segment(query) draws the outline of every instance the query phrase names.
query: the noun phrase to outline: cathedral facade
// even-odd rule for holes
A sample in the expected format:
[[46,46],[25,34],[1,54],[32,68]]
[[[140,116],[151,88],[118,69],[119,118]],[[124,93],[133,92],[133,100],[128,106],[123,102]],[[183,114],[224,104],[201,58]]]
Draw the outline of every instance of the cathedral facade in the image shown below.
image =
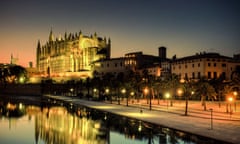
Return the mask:
[[65,33],[63,39],[61,36],[55,39],[52,30],[50,31],[49,40],[43,45],[41,45],[39,40],[37,45],[36,60],[36,66],[39,72],[45,76],[52,77],[61,77],[82,76],[89,77],[92,70],[91,69],[91,63],[98,60],[105,59],[109,59],[110,57],[111,43],[110,39],[106,40],[105,38],[98,37],[96,33],[92,36],[84,36],[81,31],[75,34],[70,33],[70,34]]

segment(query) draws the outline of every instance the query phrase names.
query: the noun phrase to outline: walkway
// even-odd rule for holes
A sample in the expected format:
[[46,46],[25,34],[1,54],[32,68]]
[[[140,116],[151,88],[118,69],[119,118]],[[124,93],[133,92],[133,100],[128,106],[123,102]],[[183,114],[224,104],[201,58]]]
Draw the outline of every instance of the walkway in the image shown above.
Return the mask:
[[[203,111],[201,106],[199,106],[199,101],[198,103],[189,101],[189,111],[188,116],[184,116],[184,102],[175,102],[173,107],[170,107],[169,103],[163,102],[162,100],[162,105],[158,105],[155,100],[152,104],[152,109],[154,110],[149,111],[149,105],[142,101],[137,103],[137,102],[129,102],[128,108],[126,105],[126,101],[121,101],[121,105],[118,105],[117,102],[109,103],[111,102],[103,102],[89,101],[76,98],[72,97],[56,96],[48,96],[47,97],[71,102],[71,103],[85,106],[116,114],[134,118],[152,123],[187,132],[200,135],[211,138],[229,142],[231,143],[240,144],[240,111],[239,113],[240,106],[238,105],[232,115],[221,111],[225,108],[217,109],[218,105],[208,103],[208,108],[213,108],[213,123],[211,124],[211,111]],[[143,112],[141,113],[141,109]]]

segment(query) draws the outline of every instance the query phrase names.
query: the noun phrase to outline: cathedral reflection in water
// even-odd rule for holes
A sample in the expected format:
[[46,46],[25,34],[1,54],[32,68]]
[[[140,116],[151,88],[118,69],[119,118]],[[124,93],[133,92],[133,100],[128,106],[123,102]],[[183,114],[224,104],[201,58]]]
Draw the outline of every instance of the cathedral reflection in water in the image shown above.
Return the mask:
[[75,144],[73,143],[82,144],[90,143],[95,144],[106,144],[107,142],[108,133],[106,130],[105,126],[103,126],[103,122],[100,120],[95,120],[91,119],[88,115],[88,112],[84,109],[78,109],[75,114],[70,114],[66,108],[64,107],[53,107],[49,108],[44,108],[42,112],[42,113],[36,115],[35,124],[35,136],[37,143],[39,139],[39,138],[46,142],[47,143],[68,143]]

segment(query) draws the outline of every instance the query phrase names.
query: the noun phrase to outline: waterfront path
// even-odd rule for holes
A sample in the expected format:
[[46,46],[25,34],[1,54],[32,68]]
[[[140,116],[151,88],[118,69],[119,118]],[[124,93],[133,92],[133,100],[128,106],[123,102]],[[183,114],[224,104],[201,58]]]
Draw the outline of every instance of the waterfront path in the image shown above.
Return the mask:
[[199,106],[199,101],[198,103],[189,101],[189,109],[188,116],[184,116],[184,102],[174,102],[174,106],[171,107],[162,101],[161,104],[163,105],[156,104],[156,101],[153,101],[152,106],[152,110],[149,110],[149,105],[143,101],[139,102],[129,102],[129,106],[126,106],[126,101],[121,101],[120,106],[115,100],[113,103],[107,102],[101,102],[91,101],[80,99],[73,97],[57,96],[45,95],[45,97],[56,99],[69,102],[74,104],[81,105],[100,110],[124,116],[138,119],[144,121],[183,131],[195,134],[236,144],[240,144],[240,114],[239,110],[240,106],[236,104],[236,108],[231,115],[225,112],[221,112],[225,109],[223,106],[220,107],[214,104],[208,103],[208,109],[212,108],[213,112],[212,123],[211,122],[211,111],[203,111],[201,106]]

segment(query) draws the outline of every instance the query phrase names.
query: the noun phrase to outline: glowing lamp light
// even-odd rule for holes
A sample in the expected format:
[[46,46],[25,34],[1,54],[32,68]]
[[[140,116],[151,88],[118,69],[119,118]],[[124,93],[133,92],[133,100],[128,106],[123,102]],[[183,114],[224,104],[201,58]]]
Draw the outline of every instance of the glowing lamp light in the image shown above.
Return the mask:
[[230,102],[234,101],[233,100],[233,97],[229,97],[228,100]]
[[126,93],[126,89],[122,89],[121,91],[123,94]]
[[170,93],[166,93],[165,96],[167,98],[171,97],[170,96]]
[[145,94],[147,94],[149,90],[147,89],[149,88],[145,88],[144,91]]
[[107,93],[109,93],[109,89],[108,88],[104,91]]
[[233,93],[234,96],[237,96],[238,94],[235,90]]
[[130,95],[133,96],[134,94],[134,92],[131,92]]
[[180,97],[183,93],[184,92],[180,89],[179,88],[177,92]]

